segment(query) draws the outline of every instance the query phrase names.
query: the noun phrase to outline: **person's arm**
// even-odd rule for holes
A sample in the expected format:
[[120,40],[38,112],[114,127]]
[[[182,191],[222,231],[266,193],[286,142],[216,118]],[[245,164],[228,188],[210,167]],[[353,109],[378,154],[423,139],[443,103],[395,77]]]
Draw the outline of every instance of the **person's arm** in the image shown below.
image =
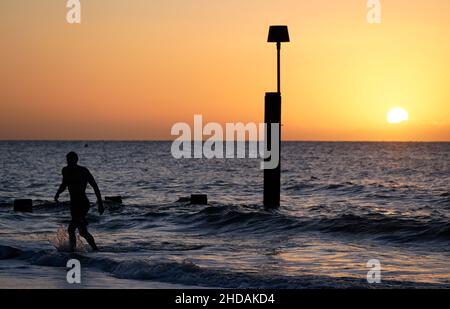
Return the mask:
[[104,208],[101,193],[97,184],[94,178],[90,172],[89,171],[88,179],[88,183],[90,184],[94,191],[97,198],[98,208],[100,215],[104,213]]
[[67,184],[65,180],[64,173],[64,169],[62,173],[63,175],[63,179],[61,184],[54,198],[55,202],[59,202],[59,198],[60,194],[61,194],[66,190],[67,186]]

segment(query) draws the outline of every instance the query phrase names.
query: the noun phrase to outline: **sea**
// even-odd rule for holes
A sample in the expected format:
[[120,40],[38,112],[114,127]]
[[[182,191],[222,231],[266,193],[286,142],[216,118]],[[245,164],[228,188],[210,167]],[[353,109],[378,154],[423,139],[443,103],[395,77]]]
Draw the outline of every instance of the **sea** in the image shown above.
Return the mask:
[[[258,159],[175,159],[171,154],[171,142],[69,141],[2,141],[0,148],[0,288],[254,288],[258,289],[365,288],[450,288],[450,143],[287,142],[282,144],[281,208],[267,211],[263,206],[263,173]],[[87,167],[95,177],[103,196],[122,196],[123,204],[108,203],[104,215],[99,217],[92,188],[87,189],[92,206],[88,216],[90,230],[102,251],[92,253],[84,240],[75,253],[66,252],[67,238],[65,231],[70,220],[68,192],[62,195],[58,204],[52,200],[62,179],[61,171],[65,164],[65,155],[70,151],[77,151],[81,165]],[[81,262],[82,283],[76,287],[67,282],[67,262],[73,258]],[[33,213],[13,212],[14,199],[33,199]],[[190,194],[208,194],[208,205],[190,205]]]

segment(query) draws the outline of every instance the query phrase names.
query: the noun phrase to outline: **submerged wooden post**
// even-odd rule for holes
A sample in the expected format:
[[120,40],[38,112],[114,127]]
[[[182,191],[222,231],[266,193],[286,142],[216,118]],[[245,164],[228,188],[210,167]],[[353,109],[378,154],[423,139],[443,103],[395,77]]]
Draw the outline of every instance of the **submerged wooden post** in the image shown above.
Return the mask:
[[272,136],[277,133],[272,131],[272,124],[279,124],[278,137],[276,140],[279,144],[278,147],[279,151],[276,153],[272,152],[272,156],[278,156],[278,158],[270,157],[265,159],[266,162],[274,161],[279,162],[277,167],[274,169],[264,169],[264,207],[270,209],[278,208],[280,204],[281,168],[281,114],[281,93],[266,93],[265,100],[265,122],[267,129],[267,133],[265,139],[265,149],[271,152],[275,145],[272,145]]
[[33,212],[33,203],[31,199],[17,199],[15,200],[14,201],[14,211],[17,212],[29,212],[29,213]]
[[190,203],[194,205],[208,205],[208,198],[206,194],[192,194],[190,199]]

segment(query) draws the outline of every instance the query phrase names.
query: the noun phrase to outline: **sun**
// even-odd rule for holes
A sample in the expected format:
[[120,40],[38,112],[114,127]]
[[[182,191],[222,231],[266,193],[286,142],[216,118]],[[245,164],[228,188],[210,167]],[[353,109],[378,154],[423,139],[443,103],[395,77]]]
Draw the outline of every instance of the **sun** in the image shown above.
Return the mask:
[[388,123],[393,124],[398,124],[409,120],[409,115],[407,111],[403,108],[396,107],[398,108],[394,108],[388,111],[387,115],[387,119]]

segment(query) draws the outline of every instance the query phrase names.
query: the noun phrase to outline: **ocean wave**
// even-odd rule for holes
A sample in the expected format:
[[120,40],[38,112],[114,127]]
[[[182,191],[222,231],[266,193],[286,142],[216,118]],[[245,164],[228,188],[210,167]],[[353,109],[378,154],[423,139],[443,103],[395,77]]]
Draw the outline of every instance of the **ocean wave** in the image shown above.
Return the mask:
[[0,260],[9,259],[11,259],[20,256],[23,252],[19,249],[13,247],[7,246],[1,246],[0,244]]
[[[388,240],[406,242],[437,241],[449,242],[450,238],[450,223],[446,216],[433,215],[428,217],[410,216],[372,212],[368,209],[357,208],[345,210],[341,212],[328,212],[326,206],[315,206],[308,209],[309,213],[301,215],[293,215],[288,211],[268,211],[262,210],[260,205],[230,205],[213,203],[207,207],[191,205],[184,201],[156,206],[136,205],[131,206],[125,205],[122,209],[108,212],[104,218],[97,215],[94,206],[88,216],[89,221],[97,227],[105,231],[111,231],[129,229],[140,229],[144,230],[173,224],[173,229],[180,231],[187,230],[202,234],[246,233],[248,235],[260,236],[261,234],[278,232],[291,235],[307,231],[315,231],[344,235],[379,238]],[[69,203],[56,204],[51,202],[39,201],[35,208],[35,214],[56,212],[68,215]],[[7,216],[3,216],[11,226],[16,221],[27,220],[28,216],[11,212]],[[448,197],[439,198],[448,202]]]
[[304,231],[319,231],[329,233],[339,233],[355,235],[365,235],[381,236],[391,240],[410,241],[433,240],[446,241],[450,240],[450,222],[444,220],[409,218],[403,218],[393,215],[387,215],[379,213],[359,214],[346,214],[334,216],[298,217],[287,215],[281,212],[251,211],[238,206],[210,206],[198,212],[180,217],[177,219],[199,230],[205,229],[209,232],[215,231],[219,233],[230,232],[262,233],[280,231],[287,233],[296,233]]
[[287,191],[299,192],[306,191],[311,191],[315,192],[320,191],[334,191],[355,192],[360,192],[369,187],[362,185],[355,184],[351,182],[337,183],[323,183],[315,181],[306,181],[285,187]]
[[[287,185],[284,189],[289,193],[306,193],[304,192],[317,193],[350,194],[361,193],[366,194],[367,197],[389,198],[394,197],[393,193],[414,193],[421,189],[416,185],[404,184],[391,181],[385,182],[369,182],[360,184],[349,181],[345,181],[337,183],[330,183],[321,181],[312,178],[311,180],[307,180],[292,184]],[[445,193],[441,195],[442,198],[449,195]]]
[[[48,250],[38,251],[23,251],[19,249],[0,245],[0,258],[7,259],[17,258],[28,262],[33,265],[52,267],[65,267],[68,260],[74,258],[78,259],[84,267],[99,270],[121,279],[127,279],[153,281],[189,285],[225,288],[284,289],[319,288],[374,288],[363,279],[346,277],[337,278],[322,276],[304,275],[290,276],[268,273],[245,273],[237,271],[225,270],[213,268],[201,267],[188,260],[179,262],[143,259],[123,260],[118,260],[102,257],[95,257],[79,254],[72,254],[56,252]],[[377,288],[446,287],[442,285],[423,284],[406,282],[383,281]]]

